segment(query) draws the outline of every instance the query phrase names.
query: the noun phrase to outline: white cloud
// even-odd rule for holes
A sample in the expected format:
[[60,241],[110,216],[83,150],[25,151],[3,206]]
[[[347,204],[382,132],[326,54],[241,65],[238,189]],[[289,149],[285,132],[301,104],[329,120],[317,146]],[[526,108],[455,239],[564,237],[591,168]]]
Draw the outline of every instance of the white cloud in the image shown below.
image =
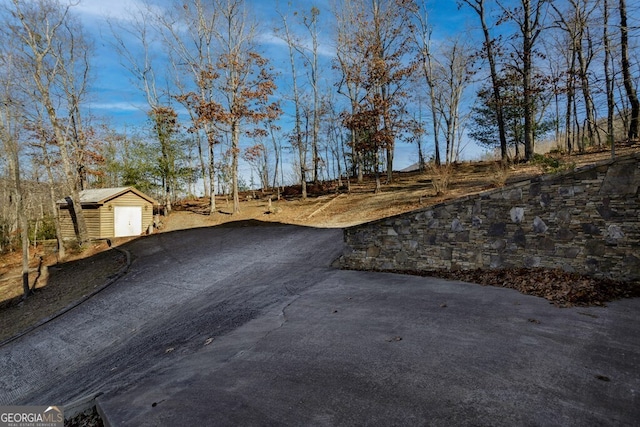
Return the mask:
[[[258,39],[263,44],[280,48],[287,48],[287,42],[278,36],[274,32],[270,31],[259,34]],[[324,40],[320,37],[318,47],[318,55],[333,58],[336,54],[335,49],[329,40]],[[312,40],[308,37],[299,38],[302,45],[306,48],[310,50],[312,49]]]
[[90,103],[89,107],[96,110],[102,110],[115,112],[122,111],[120,112],[131,111],[143,111],[149,108],[147,104],[143,103],[119,102],[99,102],[95,103]]
[[132,4],[137,2],[134,0],[110,0],[106,2],[99,0],[84,0],[77,5],[74,9],[77,12],[84,15],[89,15],[95,17],[100,17],[124,19],[128,16],[131,10],[135,10]]
[[[146,7],[143,1],[139,0],[82,0],[74,9],[77,13],[94,18],[103,18],[121,20],[127,21],[131,19]],[[156,8],[156,6],[151,7]]]
[[275,33],[271,31],[267,31],[269,32],[264,32],[259,34],[257,38],[259,42],[266,44],[272,45],[273,46],[277,46],[286,47],[287,43],[281,38],[275,35]]

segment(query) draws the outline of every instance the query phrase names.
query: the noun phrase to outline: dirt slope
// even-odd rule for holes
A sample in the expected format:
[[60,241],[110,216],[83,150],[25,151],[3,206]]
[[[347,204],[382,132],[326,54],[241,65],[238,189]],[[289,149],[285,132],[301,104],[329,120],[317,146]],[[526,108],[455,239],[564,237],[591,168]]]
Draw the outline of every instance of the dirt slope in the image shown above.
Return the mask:
[[[280,193],[255,191],[242,194],[240,212],[232,215],[232,203],[225,197],[216,197],[216,214],[208,215],[208,199],[187,200],[177,203],[171,215],[163,220],[159,233],[189,228],[212,226],[235,221],[254,220],[318,227],[345,227],[393,215],[530,178],[554,170],[565,170],[609,159],[610,153],[606,149],[567,157],[558,157],[534,164],[514,165],[503,171],[496,162],[474,162],[455,165],[446,173],[422,172],[394,173],[394,183],[382,186],[382,191],[374,193],[374,181],[370,176],[363,183],[345,182],[309,186],[309,198],[301,200],[299,188],[290,187]],[[102,282],[122,265],[122,258],[117,256],[90,257],[107,249],[103,241],[67,260],[87,258],[87,262],[68,262],[58,265],[55,255],[38,248],[32,254],[31,267],[35,270],[42,255],[43,265],[53,267],[44,270],[36,285],[34,297],[22,303],[20,296],[22,291],[20,253],[11,253],[0,256],[0,341],[26,320],[12,317],[18,315],[30,319],[64,306],[75,298],[85,294]],[[463,276],[456,272],[452,278],[479,283],[503,286],[508,281],[523,292],[538,294],[560,305],[583,304],[599,304],[614,298],[634,295],[635,291],[616,285],[597,283],[588,286],[598,290],[586,291],[585,278],[576,278],[558,273],[534,281],[537,285],[528,284],[531,273],[511,271],[507,272],[468,272]],[[622,155],[640,150],[640,143],[617,146],[617,154]],[[584,289],[589,296],[571,297],[566,293],[567,287]],[[444,192],[435,191],[442,179],[447,179],[450,183]],[[55,271],[58,276],[48,275],[48,271]],[[31,275],[32,284],[36,273]]]

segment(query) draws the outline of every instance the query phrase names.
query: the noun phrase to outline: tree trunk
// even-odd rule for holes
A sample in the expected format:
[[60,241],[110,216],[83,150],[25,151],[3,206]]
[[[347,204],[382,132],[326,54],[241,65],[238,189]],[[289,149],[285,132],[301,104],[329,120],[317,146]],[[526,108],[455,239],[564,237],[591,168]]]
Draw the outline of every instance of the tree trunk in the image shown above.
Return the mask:
[[[306,188],[306,145],[303,146],[301,116],[301,103],[298,89],[297,80],[296,63],[294,55],[295,43],[290,33],[286,19],[282,16],[285,34],[285,41],[287,42],[292,78],[292,87],[295,112],[295,117],[293,143],[293,149],[298,151],[298,156],[300,164],[301,181],[302,189],[302,198],[306,199],[307,195]],[[313,151],[315,156],[315,149]]]
[[29,278],[29,248],[28,225],[27,215],[24,206],[22,191],[19,184],[15,184],[19,193],[17,207],[19,209],[18,216],[20,224],[22,249],[22,274],[23,298],[27,298],[30,293]]
[[391,147],[387,147],[386,151],[387,175],[387,179],[386,183],[390,185],[393,181],[393,170],[394,150],[392,145]]
[[580,70],[581,87],[585,104],[588,137],[591,144],[595,142],[596,131],[595,126],[596,126],[595,109],[591,94],[588,76],[588,67],[585,60],[581,44],[579,42],[577,54]]
[[[502,102],[502,98],[500,92],[500,85],[493,56],[492,49],[488,47],[488,54],[487,52],[489,62],[492,81],[493,95],[495,106],[496,118],[498,126],[501,157],[502,163],[506,163],[508,159],[506,134],[505,127]],[[490,40],[486,42],[489,47],[491,44]],[[488,31],[485,36],[488,37]]]
[[40,75],[43,64],[42,57],[37,61],[36,78],[36,83],[55,136],[59,150],[60,157],[62,161],[66,182],[66,187],[72,202],[70,207],[73,211],[73,215],[77,241],[82,248],[89,240],[89,235],[88,230],[82,209],[78,188],[79,186],[77,175],[72,165],[71,158],[68,148],[68,141],[63,131],[51,99],[51,95],[46,87],[42,84]]
[[[50,83],[55,77],[60,79],[60,74],[73,72],[73,70],[61,68],[57,71],[58,75],[51,76],[45,62],[47,57],[61,62],[65,52],[53,50],[51,41],[55,36],[55,30],[64,24],[62,20],[48,29],[52,32],[42,35],[37,32],[24,14],[18,10],[18,14],[23,28],[28,35],[27,43],[33,55],[30,66],[35,89],[34,93],[43,106],[53,130],[63,167],[66,184],[72,201],[74,216],[76,220],[76,235],[79,245],[82,246],[89,241],[89,236],[79,197],[79,183],[77,171],[72,162],[72,155],[69,151],[71,145],[67,136],[66,127],[58,118]],[[37,40],[44,41],[43,45],[39,44]],[[18,2],[14,1],[14,5],[18,6]],[[73,105],[68,106],[73,109]]]
[[231,124],[232,147],[232,181],[233,203],[233,214],[236,214],[240,212],[239,199],[238,176],[238,158],[239,150],[240,128],[239,124],[235,122]]
[[66,249],[64,244],[64,240],[61,227],[60,220],[59,210],[55,198],[55,191],[53,186],[50,182],[49,186],[50,192],[51,206],[53,211],[54,219],[53,217],[56,236],[58,253],[58,260],[63,260],[66,256]]
[[60,149],[64,167],[67,177],[67,187],[70,194],[71,202],[70,208],[74,211],[72,217],[74,219],[74,223],[78,245],[82,247],[90,240],[87,226],[81,204],[80,196],[74,174],[73,173],[68,156],[62,154],[64,144],[60,144]]
[[631,70],[628,48],[628,28],[627,23],[626,0],[619,0],[620,23],[621,37],[621,61],[624,84],[627,96],[631,105],[631,115],[628,132],[628,136],[629,140],[633,140],[639,138],[639,130],[640,102],[633,84],[633,78],[631,75]]
[[573,114],[572,116],[574,120],[573,143],[574,147],[577,146],[579,152],[583,152],[583,146],[581,138],[581,132],[577,108],[577,97],[574,96],[572,108],[573,108]]
[[567,73],[567,89],[566,102],[567,100],[566,109],[565,122],[566,144],[568,154],[571,155],[573,150],[572,136],[572,128],[573,124],[572,120],[573,112],[572,114],[575,90],[575,68],[576,54],[575,49],[572,49],[570,66]]
[[380,175],[379,168],[379,150],[375,150],[374,162],[375,186],[374,193],[379,193],[381,189]]
[[496,67],[495,54],[493,48],[493,44],[486,21],[485,17],[484,0],[476,0],[474,5],[471,4],[471,0],[465,0],[476,12],[479,16],[484,37],[485,49],[489,65],[492,84],[493,95],[495,106],[496,119],[498,127],[500,147],[501,160],[504,164],[508,159],[507,143],[503,109],[503,104],[500,89],[500,84]]
[[608,0],[603,0],[603,31],[604,53],[604,69],[606,90],[607,106],[607,143],[610,144],[611,154],[611,158],[615,158],[615,146],[614,123],[614,104],[613,81],[611,74],[610,65],[611,48],[610,44],[608,31],[609,19]]
[[[8,140],[5,143],[9,156],[9,168],[12,173],[14,198],[15,200],[16,216],[20,232],[22,252],[22,272],[23,298],[25,299],[30,295],[29,278],[29,248],[28,225],[27,214],[24,205],[24,196],[21,184],[19,150],[17,141],[14,140],[13,136],[8,134],[11,130],[5,129],[5,123],[0,123],[4,131],[2,136]],[[12,114],[8,111],[7,114]]]
[[419,138],[417,142],[418,150],[418,157],[419,163],[418,161],[419,168],[419,172],[421,172],[421,173],[425,171],[425,160],[423,151],[421,138]]
[[172,208],[171,195],[172,189],[169,170],[170,166],[170,162],[167,150],[166,137],[159,132],[158,133],[158,139],[160,143],[161,147],[162,167],[162,180],[164,192],[164,199],[166,212],[167,216],[171,212]]
[[532,89],[533,56],[533,37],[531,25],[531,0],[523,0],[524,19],[523,20],[523,81],[524,117],[524,136],[525,160],[529,161],[533,159],[534,149],[534,115]]
[[434,159],[436,166],[441,166],[441,160],[439,144],[439,128],[437,120],[437,112],[435,104],[435,95],[433,92],[433,88],[431,88],[430,91],[432,117],[434,133],[434,155],[435,155]]
[[298,149],[300,168],[301,190],[301,196],[304,201],[307,197],[307,190],[306,159],[305,152],[303,149],[303,144],[302,139],[298,133],[299,142],[298,140],[298,145],[299,151]]
[[210,182],[209,191],[210,202],[209,207],[209,214],[213,216],[216,212],[215,189],[215,167],[214,146],[213,136],[208,135],[207,140],[208,138],[209,162],[209,184]]
[[42,141],[43,158],[47,175],[47,179],[49,190],[50,201],[54,218],[54,224],[56,235],[58,250],[58,260],[63,260],[66,256],[66,249],[64,243],[64,237],[63,237],[59,211],[56,201],[55,178],[52,169],[51,159],[46,146],[46,142]]
[[210,191],[211,175],[207,176],[207,169],[202,146],[202,138],[200,133],[198,132],[197,140],[198,158],[200,168],[200,172],[203,183],[203,190],[205,195],[210,194]]
[[314,96],[313,126],[312,127],[312,140],[313,162],[313,182],[317,185],[319,178],[318,179],[319,172],[319,160],[320,160],[318,144],[319,128],[319,98],[317,84],[314,80],[313,86]]
[[274,148],[275,160],[274,171],[272,183],[272,188],[278,188],[277,182],[278,172],[279,174],[280,154],[279,145],[274,132],[273,126],[270,122],[269,130],[272,142]]
[[301,166],[301,171],[300,169],[301,175],[301,196],[304,201],[307,197],[307,183],[306,170],[305,166]]
[[423,59],[423,66],[427,85],[429,88],[429,93],[432,117],[434,144],[434,161],[437,166],[441,166],[441,160],[439,142],[439,135],[438,114],[437,112],[435,86],[433,79],[433,69],[431,61],[431,55],[429,51]]

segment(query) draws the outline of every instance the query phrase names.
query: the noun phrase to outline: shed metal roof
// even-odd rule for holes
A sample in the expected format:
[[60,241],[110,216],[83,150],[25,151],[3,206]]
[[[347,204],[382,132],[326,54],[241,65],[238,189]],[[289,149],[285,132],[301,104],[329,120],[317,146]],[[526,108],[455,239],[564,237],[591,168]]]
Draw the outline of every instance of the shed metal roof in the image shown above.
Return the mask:
[[[117,197],[130,191],[153,204],[158,204],[154,199],[139,191],[132,187],[117,187],[115,188],[108,188],[84,190],[79,193],[81,204],[103,204]],[[64,205],[68,204],[67,198],[56,201],[60,205]]]

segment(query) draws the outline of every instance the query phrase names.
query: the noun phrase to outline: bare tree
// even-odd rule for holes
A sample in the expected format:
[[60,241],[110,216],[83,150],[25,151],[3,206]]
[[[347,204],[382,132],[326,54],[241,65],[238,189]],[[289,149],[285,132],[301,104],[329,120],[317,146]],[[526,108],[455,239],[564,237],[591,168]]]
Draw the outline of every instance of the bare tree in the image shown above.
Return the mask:
[[87,95],[90,81],[90,54],[92,50],[92,46],[82,27],[76,22],[68,20],[63,23],[64,30],[61,35],[64,39],[64,43],[68,46],[67,55],[61,56],[61,68],[68,71],[61,74],[61,86],[68,108],[67,125],[73,153],[73,162],[76,168],[79,191],[87,188],[89,176],[93,173],[92,164],[95,160],[99,160],[99,154],[90,147],[92,141],[90,137],[92,130],[84,121],[81,107]]
[[418,112],[414,113],[412,118],[409,122],[408,131],[409,135],[406,142],[415,143],[418,150],[418,169],[420,172],[424,172],[426,165],[425,151],[423,145],[423,140],[427,132],[425,128],[422,113],[422,104],[420,100],[418,100]]
[[301,93],[298,81],[297,68],[297,63],[295,53],[301,50],[300,43],[291,31],[286,15],[280,12],[281,26],[276,30],[276,34],[287,44],[291,77],[292,98],[294,106],[294,128],[289,137],[292,147],[297,153],[298,157],[297,161],[299,168],[302,198],[307,199],[307,155],[308,147],[306,143],[306,139],[303,134],[302,123],[302,100]]
[[505,123],[503,111],[503,103],[501,93],[500,80],[497,68],[497,54],[495,51],[496,39],[492,38],[486,20],[485,0],[461,0],[466,4],[470,6],[477,14],[480,20],[482,30],[484,39],[483,48],[484,54],[489,64],[490,74],[492,84],[493,100],[495,107],[501,156],[502,162],[506,162],[508,158],[506,133],[505,128]]
[[525,160],[529,161],[533,159],[535,140],[534,134],[535,122],[534,90],[533,84],[535,45],[543,29],[547,6],[550,0],[518,0],[518,7],[510,8],[500,4],[506,16],[518,26],[520,45],[513,50],[518,59],[518,65],[514,66],[520,73],[522,78],[524,109],[524,138]]
[[219,75],[211,76],[220,100],[201,103],[202,114],[199,114],[203,120],[211,120],[223,127],[231,142],[233,207],[233,213],[239,213],[238,174],[238,159],[240,154],[240,138],[246,124],[258,124],[279,109],[272,108],[268,101],[275,89],[274,77],[271,73],[268,61],[257,52],[255,44],[256,25],[250,21],[242,0],[220,0],[216,5],[219,11],[221,23],[215,35],[221,51],[217,61]]
[[627,11],[626,0],[619,0],[620,27],[621,39],[620,47],[621,51],[621,60],[624,85],[629,102],[631,105],[631,115],[628,132],[628,138],[631,140],[639,138],[640,120],[640,102],[637,96],[636,89],[634,86],[631,73],[631,66],[629,56],[629,42],[628,37],[629,29],[627,21]]
[[[420,65],[420,71],[425,80],[429,96],[434,143],[434,161],[437,166],[441,166],[440,145],[439,141],[440,131],[440,121],[438,115],[436,87],[434,72],[434,62],[431,39],[432,35],[432,29],[428,21],[428,14],[426,8],[426,4],[423,2],[420,8],[414,14],[414,23],[411,27],[414,42],[416,46],[417,54],[417,61]],[[416,137],[424,132],[420,132],[421,126],[414,126],[413,130]],[[416,130],[419,133],[415,134]]]
[[313,95],[312,126],[312,133],[311,138],[313,173],[312,178],[315,184],[318,182],[318,173],[320,160],[319,149],[319,136],[321,115],[321,104],[319,83],[319,40],[318,17],[320,13],[319,9],[313,6],[308,15],[303,15],[303,22],[309,34],[311,42],[310,48],[304,48],[300,45],[297,46],[298,51],[302,54],[309,68],[309,82],[311,86]]
[[[329,91],[323,99],[323,110],[326,111],[327,118],[324,122],[324,133],[335,164],[336,174],[338,181],[338,186],[341,187],[344,185],[343,180],[343,173],[348,171],[347,159],[345,147],[346,141],[344,130],[340,122],[340,115],[334,93]],[[346,174],[347,184],[347,191],[350,191],[350,184],[349,173]]]
[[[355,32],[353,41],[344,40],[340,49],[353,51],[347,58],[354,58],[363,64],[358,74],[341,66],[344,78],[358,83],[358,87],[365,89],[364,94],[352,107],[352,112],[346,123],[352,132],[358,133],[365,140],[361,146],[366,147],[374,157],[374,168],[377,174],[379,151],[386,151],[386,164],[387,184],[393,181],[393,162],[396,136],[405,126],[403,119],[405,111],[404,104],[406,100],[405,88],[409,81],[415,66],[409,59],[412,47],[410,33],[404,29],[416,9],[415,2],[410,0],[397,0],[385,2],[378,0],[362,1],[346,2],[344,4],[356,10],[353,30],[346,30]],[[353,61],[341,64],[349,66]]]
[[[318,181],[321,158],[319,151],[319,138],[321,117],[322,113],[321,108],[319,50],[319,35],[318,18],[321,10],[312,5],[308,13],[295,11],[293,15],[301,18],[299,22],[309,37],[295,36],[295,29],[291,27],[288,18],[284,13],[279,11],[280,23],[275,30],[275,35],[284,41],[288,45],[288,50],[292,84],[292,100],[294,104],[295,114],[294,130],[291,139],[294,150],[298,152],[300,164],[306,168],[307,152],[311,150],[311,179],[314,183]],[[299,70],[298,65],[301,63],[308,70],[307,81],[311,89],[310,106],[305,108],[310,112],[309,135],[302,135],[301,118],[301,111],[304,107],[299,103],[307,98],[303,93],[303,83],[300,82],[297,74]],[[302,181],[306,181],[307,175],[308,170],[300,171]],[[302,188],[303,198],[306,198],[306,182]],[[303,143],[303,139],[309,142],[308,147]]]
[[[360,76],[364,71],[363,51],[359,37],[358,30],[365,25],[362,21],[362,16],[360,12],[360,2],[352,0],[343,0],[333,12],[337,22],[336,37],[336,68],[340,71],[341,75],[338,85],[338,92],[346,97],[349,103],[349,111],[343,114],[343,118],[356,115],[358,108],[366,93]],[[352,131],[350,135],[350,144],[352,151],[352,161],[357,169],[357,179],[359,183],[363,182],[364,166],[364,152],[357,133]]]
[[459,153],[463,120],[460,109],[462,103],[464,91],[470,83],[472,74],[472,52],[468,45],[458,39],[454,39],[441,47],[442,51],[438,62],[433,72],[434,86],[438,117],[441,122],[440,128],[444,135],[446,146],[446,155],[445,160],[447,164],[457,161]]
[[114,37],[114,48],[120,56],[124,67],[130,72],[133,82],[145,96],[148,107],[147,114],[150,120],[153,135],[158,144],[158,167],[162,188],[162,197],[166,214],[170,213],[176,189],[176,165],[177,141],[173,136],[178,131],[177,116],[174,109],[171,105],[168,90],[163,93],[157,87],[167,82],[169,77],[166,67],[157,66],[156,52],[153,48],[153,44],[159,36],[153,24],[157,16],[150,5],[131,12],[131,18],[125,23],[114,24],[110,21],[111,30]]
[[[80,181],[78,171],[74,163],[74,156],[78,147],[74,143],[80,139],[73,135],[72,117],[76,116],[82,88],[69,83],[75,81],[76,65],[74,59],[78,57],[73,50],[78,48],[82,49],[73,35],[79,26],[69,14],[70,6],[61,6],[53,0],[42,0],[27,3],[16,0],[12,0],[11,14],[17,21],[5,26],[5,36],[19,39],[19,47],[17,63],[22,73],[29,76],[33,84],[33,90],[29,91],[32,97],[31,101],[42,106],[51,127],[59,153],[64,172],[67,190],[70,194],[72,216],[75,220],[77,239],[81,246],[90,240],[79,197]],[[65,114],[70,120],[63,120]]]
[[265,122],[273,148],[275,161],[272,182],[272,188],[277,189],[278,195],[278,201],[280,198],[280,186],[283,185],[282,181],[279,177],[281,172],[282,156],[283,147],[282,144],[281,127],[276,124],[274,120],[270,119]]
[[[4,117],[16,119],[11,121],[19,124],[21,132],[16,129],[13,135],[22,137],[17,141],[22,147],[16,147],[17,151],[7,150],[8,154],[19,152],[30,154],[32,163],[35,167],[34,172],[38,173],[40,167],[45,167],[48,190],[49,210],[52,216],[57,241],[58,259],[65,259],[66,251],[57,202],[61,189],[66,193],[68,189],[64,176],[60,176],[59,171],[60,159],[59,146],[47,115],[44,105],[33,98],[34,88],[31,75],[24,73],[20,65],[24,62],[18,61],[21,41],[17,38],[7,37],[3,46],[4,50],[0,55],[4,62],[4,69],[11,73],[3,75],[8,78],[3,82],[4,88],[2,92],[6,98],[5,107],[10,105],[10,109]],[[84,145],[79,138],[75,138],[75,152],[79,153]],[[24,200],[35,199],[36,195],[28,191],[22,196]],[[75,92],[65,88],[64,92],[71,95]],[[20,158],[15,158],[15,163],[18,167]],[[25,208],[21,209],[22,213],[28,216]],[[79,110],[79,103],[75,103],[75,109]],[[76,165],[76,169],[79,173],[82,169]]]
[[405,26],[417,8],[412,0],[397,0],[390,2],[372,0],[370,28],[370,32],[365,31],[369,50],[371,54],[367,59],[366,85],[373,89],[368,96],[371,104],[377,109],[380,116],[378,133],[377,137],[386,151],[386,161],[387,183],[391,183],[393,179],[393,164],[396,134],[403,129],[404,103],[406,96],[405,88],[414,70],[413,64],[407,63],[411,50],[411,41],[410,34],[405,30]]
[[[586,0],[569,0],[568,10],[560,10],[555,4],[551,3],[552,8],[556,11],[556,20],[559,24],[561,29],[567,32],[572,58],[571,63],[575,68],[575,61],[577,60],[578,69],[569,72],[576,73],[580,81],[585,108],[586,118],[586,124],[589,140],[593,143],[598,135],[596,128],[596,112],[592,94],[591,93],[589,77],[589,67],[594,55],[593,41],[591,37],[589,29],[592,19],[592,14],[596,10],[597,4]],[[570,82],[575,85],[576,81],[572,78]],[[575,92],[576,88],[572,86],[571,93]]]
[[257,174],[260,181],[260,186],[262,193],[269,185],[269,169],[268,171],[269,159],[267,148],[263,142],[259,142],[251,147],[246,147],[242,155],[243,159],[249,164],[253,172]]
[[172,107],[160,106],[156,106],[148,113],[151,121],[155,138],[159,143],[160,150],[159,163],[159,169],[165,196],[165,205],[168,212],[171,212],[171,202],[173,193],[176,187],[176,159],[177,149],[175,139],[179,127],[177,114]]
[[20,166],[20,152],[19,133],[22,126],[20,122],[20,113],[22,109],[11,86],[12,81],[15,76],[11,74],[15,70],[11,55],[0,55],[0,93],[0,139],[7,157],[9,173],[12,184],[13,201],[22,243],[22,274],[23,298],[27,298],[30,293],[29,278],[29,249],[28,220],[25,205],[26,194],[23,190]]
[[615,146],[614,123],[614,80],[611,71],[611,43],[609,35],[609,7],[608,0],[603,0],[603,26],[604,64],[605,85],[607,104],[607,143],[610,144],[611,153],[611,157],[615,159]]
[[113,46],[120,57],[122,65],[132,76],[131,82],[144,94],[150,110],[159,106],[161,103],[156,81],[156,71],[158,67],[154,66],[154,57],[151,46],[153,39],[151,21],[153,16],[150,10],[139,9],[129,13],[130,17],[126,23],[119,23],[109,22],[113,38]]
[[57,243],[58,255],[59,259],[64,259],[66,255],[66,249],[64,243],[64,238],[60,221],[59,212],[56,201],[57,181],[58,181],[55,170],[55,164],[57,160],[57,156],[50,149],[55,147],[53,134],[45,124],[44,114],[41,108],[36,108],[36,116],[31,119],[31,123],[28,127],[33,135],[31,146],[35,150],[33,156],[35,165],[41,165],[45,168],[49,193],[49,200],[53,214]]
[[[556,74],[562,82],[556,91],[563,93],[565,97],[564,114],[564,144],[568,154],[571,154],[577,144],[576,132],[573,131],[575,121],[574,110],[578,82],[577,77],[577,52],[575,48],[566,49],[566,46],[574,47],[575,42],[570,31],[564,31],[564,37],[557,41],[555,47],[560,53],[559,57],[564,58],[565,62],[564,67],[560,66],[563,71]],[[558,114],[558,121],[560,121],[560,115]]]
[[[188,4],[181,1],[175,1],[172,10],[163,15],[157,16],[157,21],[163,35],[163,39],[171,57],[171,61],[175,69],[175,80],[181,95],[176,97],[188,110],[192,123],[192,131],[196,133],[198,156],[205,192],[210,198],[209,214],[216,213],[215,194],[214,145],[220,140],[216,138],[217,131],[213,122],[206,120],[200,120],[198,113],[194,108],[198,103],[193,103],[193,97],[187,96],[190,92],[181,81],[185,73],[189,76],[190,84],[199,101],[207,103],[214,101],[214,89],[211,83],[211,77],[216,74],[216,50],[215,29],[218,22],[218,10],[212,3],[199,0],[195,0]],[[205,163],[201,140],[203,135],[207,145],[208,162]]]

